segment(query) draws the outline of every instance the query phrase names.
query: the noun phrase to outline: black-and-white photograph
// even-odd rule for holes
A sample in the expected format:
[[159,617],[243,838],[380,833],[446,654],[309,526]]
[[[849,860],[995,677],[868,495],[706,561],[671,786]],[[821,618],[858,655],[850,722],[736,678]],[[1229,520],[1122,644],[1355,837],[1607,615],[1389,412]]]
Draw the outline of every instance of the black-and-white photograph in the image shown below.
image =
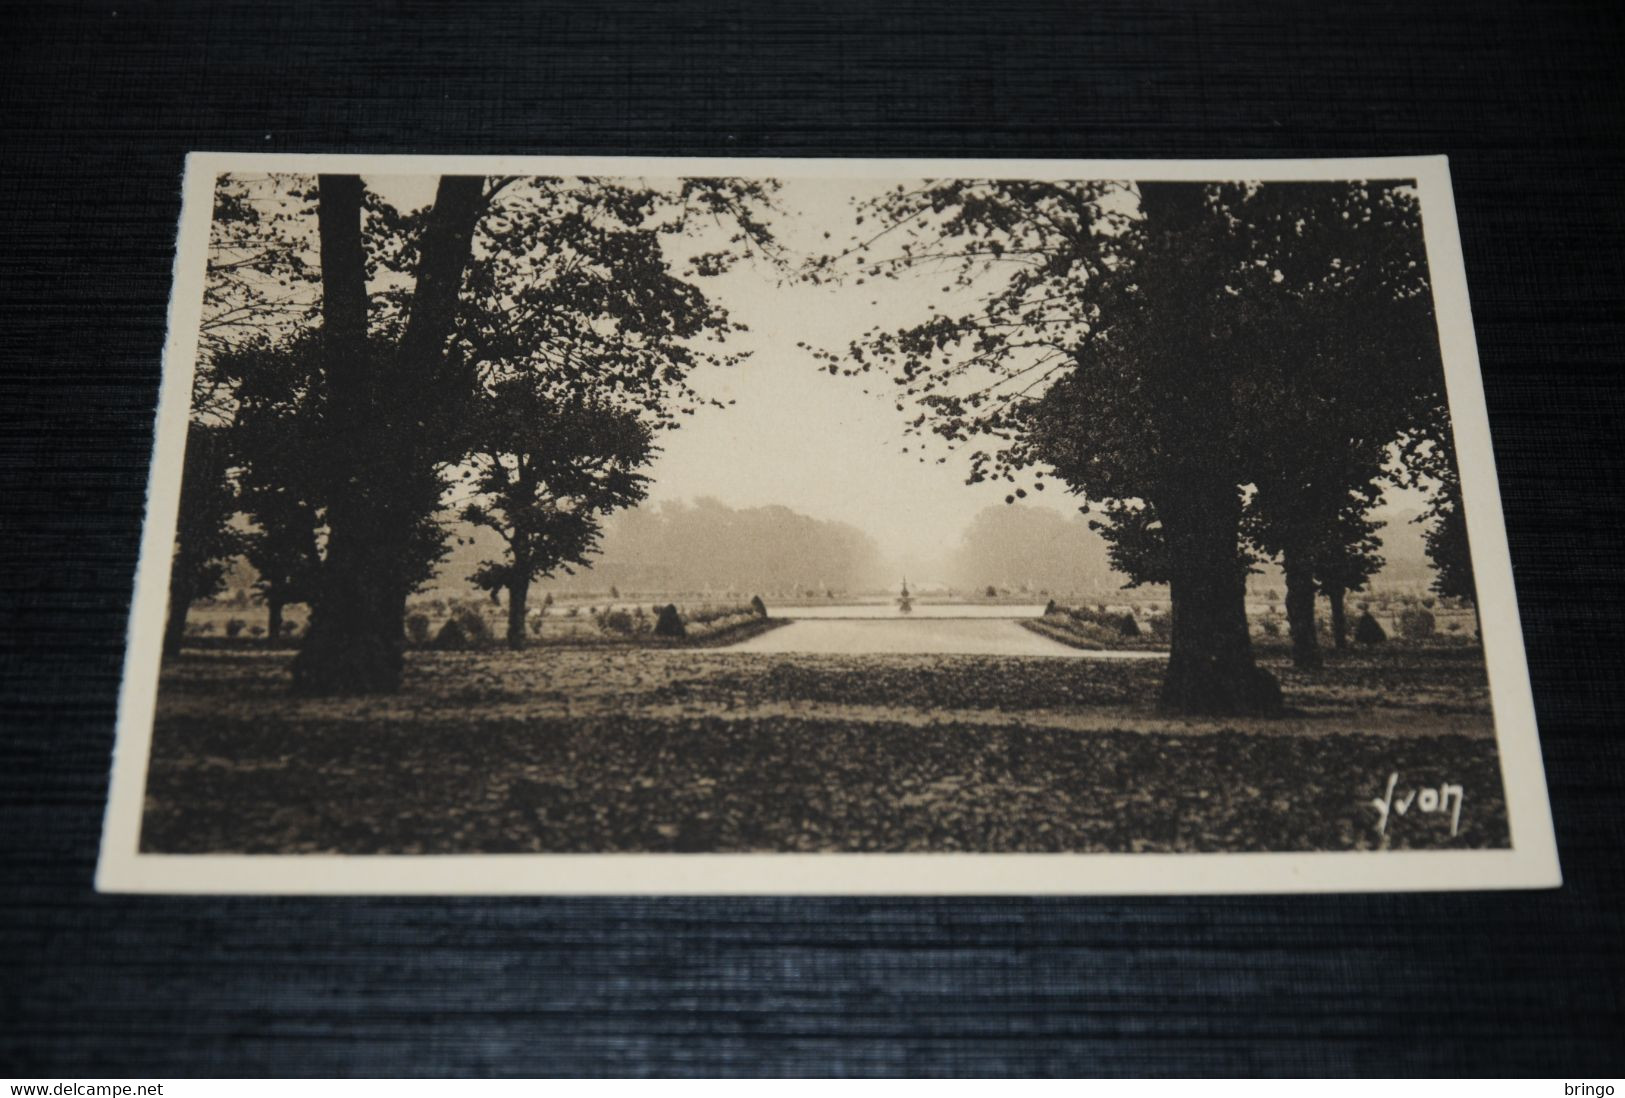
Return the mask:
[[[474,161],[219,156],[190,162],[158,442],[102,873],[104,889],[177,887],[194,855],[277,857],[199,865],[186,889],[567,891],[587,887],[551,857],[447,877],[443,855],[764,855],[725,862],[592,859],[593,890],[704,889],[905,891],[1484,887],[1556,883],[1556,868],[1443,161],[1132,165],[1001,173],[980,165],[812,162],[525,164],[506,174]],[[1021,862],[1003,878],[995,859],[855,864],[836,855],[1083,855]],[[1281,863],[1207,858],[1239,853],[1317,856]],[[1140,863],[1087,855],[1189,855]]]

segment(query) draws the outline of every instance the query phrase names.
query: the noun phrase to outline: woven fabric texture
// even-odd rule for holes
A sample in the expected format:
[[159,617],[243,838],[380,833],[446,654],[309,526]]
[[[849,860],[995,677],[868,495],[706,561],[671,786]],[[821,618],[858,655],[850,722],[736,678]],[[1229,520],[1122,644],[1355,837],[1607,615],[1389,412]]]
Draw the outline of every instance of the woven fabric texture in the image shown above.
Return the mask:
[[[0,500],[0,1072],[46,1077],[251,1074],[1535,1073],[1576,1078],[1624,1069],[1625,713],[1616,658],[1622,635],[1620,421],[1625,408],[1625,220],[1621,9],[1603,4],[1179,4],[1156,0],[799,4],[292,4],[102,2],[7,6],[0,69]],[[91,889],[150,446],[184,152],[196,150],[1046,157],[1450,156],[1566,886],[1544,893],[1202,899],[194,899],[97,896]]]

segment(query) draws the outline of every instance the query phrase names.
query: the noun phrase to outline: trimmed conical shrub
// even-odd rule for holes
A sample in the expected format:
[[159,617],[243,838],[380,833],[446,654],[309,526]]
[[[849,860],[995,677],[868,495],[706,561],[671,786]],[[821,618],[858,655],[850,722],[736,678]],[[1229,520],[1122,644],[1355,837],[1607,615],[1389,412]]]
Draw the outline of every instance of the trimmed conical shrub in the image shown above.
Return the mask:
[[1354,638],[1357,643],[1370,645],[1384,643],[1387,639],[1387,635],[1384,629],[1369,612],[1364,612],[1359,619],[1354,630]]
[[655,635],[663,637],[686,637],[686,628],[677,609],[674,604],[668,604],[660,608],[657,620],[654,627]]
[[467,648],[469,644],[468,634],[458,617],[452,617],[445,622],[437,633],[433,642],[433,648],[441,650],[458,650]]

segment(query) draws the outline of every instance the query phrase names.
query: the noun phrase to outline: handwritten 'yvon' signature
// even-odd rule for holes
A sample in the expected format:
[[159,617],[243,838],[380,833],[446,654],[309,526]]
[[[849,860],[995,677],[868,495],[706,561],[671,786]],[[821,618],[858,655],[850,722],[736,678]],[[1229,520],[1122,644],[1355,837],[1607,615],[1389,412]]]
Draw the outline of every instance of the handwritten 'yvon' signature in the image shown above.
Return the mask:
[[1459,784],[1445,783],[1436,788],[1430,787],[1413,788],[1399,800],[1394,799],[1400,775],[1396,772],[1389,775],[1383,798],[1372,798],[1370,803],[1379,813],[1377,834],[1384,837],[1392,814],[1404,816],[1414,807],[1422,813],[1450,812],[1450,836],[1457,836],[1464,795],[1463,787]]

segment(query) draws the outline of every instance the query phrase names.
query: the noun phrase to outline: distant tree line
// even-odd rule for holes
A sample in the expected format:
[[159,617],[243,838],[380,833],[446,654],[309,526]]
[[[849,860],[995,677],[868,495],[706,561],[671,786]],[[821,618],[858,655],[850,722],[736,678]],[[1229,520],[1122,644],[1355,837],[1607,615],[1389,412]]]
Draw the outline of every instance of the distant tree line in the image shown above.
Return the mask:
[[1098,592],[1122,585],[1124,577],[1112,570],[1105,541],[1082,515],[1067,516],[1051,508],[1019,505],[986,507],[973,518],[949,558],[947,580],[957,590],[979,592],[992,585],[995,589],[1050,593]]
[[622,511],[606,524],[599,558],[590,574],[557,580],[552,586],[560,592],[605,590],[612,586],[623,592],[731,592],[743,598],[758,592],[782,596],[810,593],[820,596],[871,589],[896,580],[885,572],[878,547],[865,532],[844,523],[815,519],[781,506],[734,508],[704,496],[690,503],[670,502]]

